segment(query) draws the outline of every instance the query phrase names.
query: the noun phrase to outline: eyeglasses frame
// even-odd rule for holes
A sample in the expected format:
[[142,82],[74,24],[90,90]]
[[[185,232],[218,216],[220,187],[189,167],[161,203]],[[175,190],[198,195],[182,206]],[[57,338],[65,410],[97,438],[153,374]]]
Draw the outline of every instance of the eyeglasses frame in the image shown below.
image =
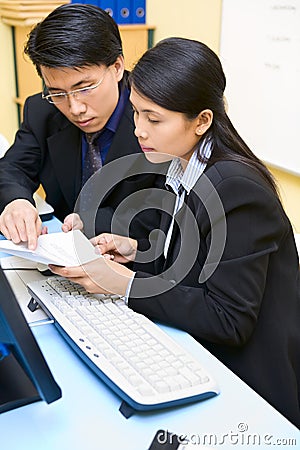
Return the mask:
[[[56,105],[62,103],[70,96],[74,97],[77,101],[76,95],[81,93],[82,92],[90,92],[92,91],[101,85],[104,80],[105,76],[108,71],[109,67],[107,67],[101,79],[95,84],[91,86],[78,89],[67,92],[62,92],[54,94],[50,94],[44,95],[44,93],[42,93],[42,99],[47,100],[50,104],[54,104]],[[57,102],[50,99],[54,97],[58,99],[62,100]]]

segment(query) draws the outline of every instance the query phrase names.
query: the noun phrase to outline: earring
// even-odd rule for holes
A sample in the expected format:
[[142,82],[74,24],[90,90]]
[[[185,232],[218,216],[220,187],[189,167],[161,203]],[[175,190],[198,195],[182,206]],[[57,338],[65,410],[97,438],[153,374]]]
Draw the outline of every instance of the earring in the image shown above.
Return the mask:
[[200,129],[196,131],[196,133],[199,137],[200,136],[202,135],[202,131]]

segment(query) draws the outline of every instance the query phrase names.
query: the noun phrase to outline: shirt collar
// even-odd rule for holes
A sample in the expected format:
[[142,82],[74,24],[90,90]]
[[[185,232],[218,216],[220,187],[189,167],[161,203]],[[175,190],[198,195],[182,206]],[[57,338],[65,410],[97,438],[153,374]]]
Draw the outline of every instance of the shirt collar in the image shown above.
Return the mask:
[[114,111],[105,126],[105,129],[107,129],[115,133],[119,124],[121,118],[124,112],[127,103],[129,98],[129,90],[125,87],[119,89],[120,93],[119,95],[119,99],[116,107]]
[[[188,195],[204,171],[211,154],[211,143],[204,139],[200,144],[198,148],[194,151],[189,161],[185,171],[183,171],[180,158],[173,159],[168,169],[166,177],[166,186],[170,186],[176,194],[178,194],[181,186],[182,186]],[[198,151],[203,160],[204,161],[200,161],[198,157]]]

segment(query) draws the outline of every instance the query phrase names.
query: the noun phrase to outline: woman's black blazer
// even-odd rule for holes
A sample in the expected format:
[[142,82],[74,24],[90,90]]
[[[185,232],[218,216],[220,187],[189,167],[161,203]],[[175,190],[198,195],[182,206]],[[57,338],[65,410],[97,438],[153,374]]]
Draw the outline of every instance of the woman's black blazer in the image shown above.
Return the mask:
[[[137,272],[130,293],[129,306],[136,311],[156,320],[173,325],[188,332],[242,379],[296,425],[300,428],[300,306],[299,263],[292,228],[279,200],[270,187],[255,170],[241,163],[223,160],[208,167],[186,199],[184,207],[176,214],[176,222],[166,259],[162,254],[164,242],[162,232],[158,233],[156,249],[157,257],[151,274],[140,265],[136,265]],[[172,195],[164,190],[162,197],[162,209],[172,211]],[[170,222],[164,214],[160,229],[166,232]]]

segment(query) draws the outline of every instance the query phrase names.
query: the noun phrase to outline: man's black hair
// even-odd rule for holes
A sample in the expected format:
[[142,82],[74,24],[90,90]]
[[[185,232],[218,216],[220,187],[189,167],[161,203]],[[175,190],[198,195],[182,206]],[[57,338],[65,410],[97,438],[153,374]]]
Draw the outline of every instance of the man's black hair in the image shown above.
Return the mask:
[[95,6],[79,4],[64,4],[53,11],[30,32],[24,51],[32,61],[36,68],[39,75],[41,76],[40,66],[52,68],[65,67],[74,68],[95,65],[102,65],[110,66],[115,62],[118,56],[123,54],[122,47],[122,42],[117,24],[107,12]]

